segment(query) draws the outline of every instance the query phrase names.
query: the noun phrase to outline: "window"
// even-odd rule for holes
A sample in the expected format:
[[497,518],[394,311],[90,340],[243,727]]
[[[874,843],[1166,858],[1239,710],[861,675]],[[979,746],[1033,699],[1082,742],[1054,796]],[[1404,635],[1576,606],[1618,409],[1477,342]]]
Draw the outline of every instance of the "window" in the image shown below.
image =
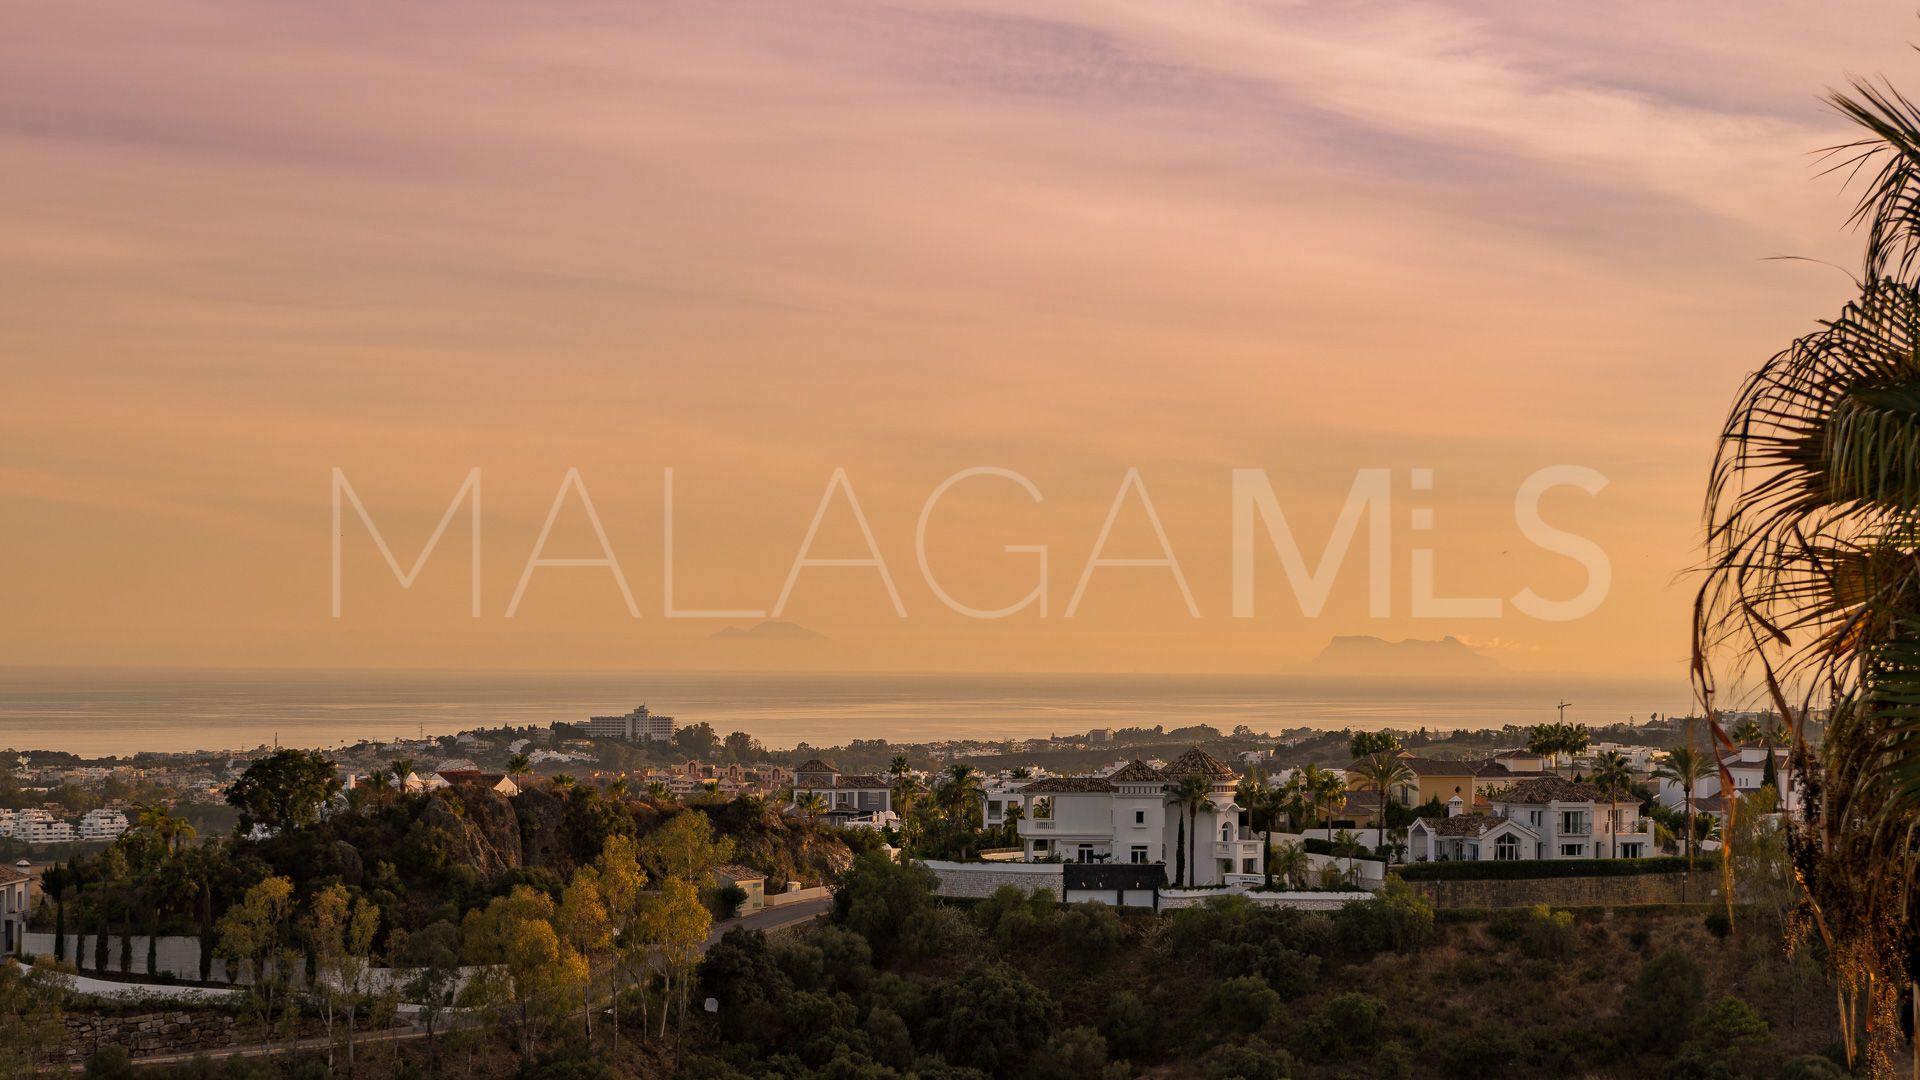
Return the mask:
[[1078,846],[1077,861],[1083,863],[1091,862],[1093,854],[1093,845],[1084,843]]
[[1222,842],[1231,842],[1234,838],[1234,831],[1232,822],[1226,822],[1221,825],[1221,836],[1220,838]]
[[1134,812],[1134,825],[1145,825],[1145,810],[1136,809]]
[[1003,803],[999,800],[989,800],[987,803],[987,817],[990,819],[997,819],[1002,816],[1003,808]]
[[1641,858],[1643,845],[1639,843],[1626,843],[1621,845],[1620,854],[1621,858]]
[[1584,853],[1584,846],[1579,844],[1562,844],[1560,847],[1560,853],[1561,857],[1573,858],[1582,857]]
[[1137,865],[1146,865],[1148,861],[1148,847],[1144,845],[1132,845],[1130,852],[1130,863]]
[[1535,827],[1540,826],[1542,821],[1542,815],[1541,811],[1536,810],[1529,813],[1529,824]]
[[1504,835],[1497,839],[1495,847],[1495,858],[1499,861],[1517,861],[1520,857],[1520,843],[1517,837],[1510,835]]

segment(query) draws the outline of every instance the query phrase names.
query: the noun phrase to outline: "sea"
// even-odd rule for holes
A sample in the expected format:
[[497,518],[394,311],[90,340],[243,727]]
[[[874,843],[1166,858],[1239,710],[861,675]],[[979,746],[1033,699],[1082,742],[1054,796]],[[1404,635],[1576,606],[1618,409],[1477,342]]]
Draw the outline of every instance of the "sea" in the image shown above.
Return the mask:
[[122,669],[0,668],[0,748],[56,750],[92,757],[152,751],[241,750],[273,744],[321,749],[505,725],[537,725],[629,711],[643,703],[685,725],[705,721],[721,734],[744,730],[771,748],[841,745],[858,738],[918,743],[954,739],[1018,739],[1082,733],[1095,728],[1211,726],[1276,732],[1298,728],[1486,728],[1554,720],[1564,700],[1566,720],[1596,725],[1693,712],[1686,679],[1521,676],[1481,679],[1406,679],[1265,675],[650,672]]

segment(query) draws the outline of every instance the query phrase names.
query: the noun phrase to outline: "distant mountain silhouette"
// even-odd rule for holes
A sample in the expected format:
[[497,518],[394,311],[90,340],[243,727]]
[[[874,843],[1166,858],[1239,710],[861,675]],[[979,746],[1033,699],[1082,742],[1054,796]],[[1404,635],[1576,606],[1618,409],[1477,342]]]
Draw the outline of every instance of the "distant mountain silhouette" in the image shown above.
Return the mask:
[[1452,635],[1436,640],[1411,639],[1391,641],[1368,635],[1335,636],[1307,668],[1315,674],[1379,677],[1432,677],[1497,675],[1509,670],[1496,660],[1476,651]]
[[711,635],[714,639],[783,640],[825,640],[825,635],[791,622],[772,620],[767,620],[748,628],[728,626]]

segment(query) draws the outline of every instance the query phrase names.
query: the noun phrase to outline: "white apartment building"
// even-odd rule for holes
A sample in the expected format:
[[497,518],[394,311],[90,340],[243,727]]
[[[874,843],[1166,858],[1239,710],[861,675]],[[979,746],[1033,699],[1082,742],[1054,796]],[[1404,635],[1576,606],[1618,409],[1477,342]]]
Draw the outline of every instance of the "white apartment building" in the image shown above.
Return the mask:
[[[1008,793],[1023,806],[1018,830],[1027,862],[1058,858],[1077,863],[1159,864],[1168,868],[1167,879],[1197,885],[1223,884],[1232,875],[1261,875],[1264,867],[1264,839],[1241,824],[1242,809],[1233,801],[1238,775],[1226,765],[1195,746],[1160,770],[1137,760],[1106,776],[1054,777],[1033,781]],[[1209,799],[1190,813],[1171,799],[1177,784],[1192,776],[1207,781]]]
[[126,832],[129,826],[128,820],[122,811],[108,809],[96,809],[87,812],[80,820],[76,832],[80,840],[102,840],[115,838]]
[[13,838],[29,844],[67,843],[76,839],[71,823],[55,819],[45,810],[32,809],[20,811],[14,818]]
[[611,716],[592,716],[587,721],[587,734],[591,737],[621,739],[629,741],[671,742],[674,734],[675,718],[652,713],[646,705],[640,705],[628,714]]
[[1642,858],[1656,853],[1653,822],[1639,815],[1638,801],[1633,797],[1611,805],[1596,787],[1549,775],[1517,782],[1507,789],[1489,794],[1492,813],[1468,815],[1458,797],[1448,803],[1448,817],[1417,819],[1408,829],[1408,858],[1413,861],[1470,861],[1581,858]]

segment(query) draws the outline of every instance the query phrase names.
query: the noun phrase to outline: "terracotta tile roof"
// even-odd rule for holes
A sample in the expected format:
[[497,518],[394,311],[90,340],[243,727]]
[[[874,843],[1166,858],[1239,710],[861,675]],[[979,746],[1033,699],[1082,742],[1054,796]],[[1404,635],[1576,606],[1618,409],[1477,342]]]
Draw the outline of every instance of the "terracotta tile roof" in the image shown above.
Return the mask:
[[1190,776],[1199,776],[1210,779],[1232,778],[1238,775],[1232,768],[1195,745],[1161,770],[1168,779],[1184,778]]
[[839,771],[816,757],[792,769],[796,773],[823,772],[831,773]]
[[1604,797],[1595,787],[1556,776],[1546,776],[1519,781],[1494,798],[1496,802],[1508,804],[1544,804],[1552,802],[1586,802],[1603,801]]
[[857,789],[866,790],[891,788],[888,780],[882,776],[870,774],[849,774],[836,776],[834,786],[838,789]]
[[1108,779],[1099,777],[1050,777],[1031,782],[1017,789],[1020,794],[1110,793],[1117,790]]
[[12,866],[0,866],[0,885],[9,885],[30,879],[29,873]]
[[1475,776],[1475,768],[1472,763],[1461,760],[1451,760],[1421,757],[1403,754],[1400,759],[1418,776]]
[[1378,791],[1349,790],[1347,794],[1347,802],[1335,816],[1345,818],[1369,817],[1381,809],[1381,797]]
[[714,873],[731,881],[736,882],[747,880],[764,880],[766,875],[762,872],[739,864],[726,864],[714,867]]
[[1149,783],[1163,781],[1165,776],[1140,760],[1136,759],[1120,769],[1108,775],[1106,779],[1114,783]]
[[1476,763],[1474,767],[1474,774],[1477,779],[1499,780],[1504,779],[1514,779],[1522,777],[1538,776],[1538,773],[1521,773],[1513,770],[1496,759],[1491,759],[1487,761]]

